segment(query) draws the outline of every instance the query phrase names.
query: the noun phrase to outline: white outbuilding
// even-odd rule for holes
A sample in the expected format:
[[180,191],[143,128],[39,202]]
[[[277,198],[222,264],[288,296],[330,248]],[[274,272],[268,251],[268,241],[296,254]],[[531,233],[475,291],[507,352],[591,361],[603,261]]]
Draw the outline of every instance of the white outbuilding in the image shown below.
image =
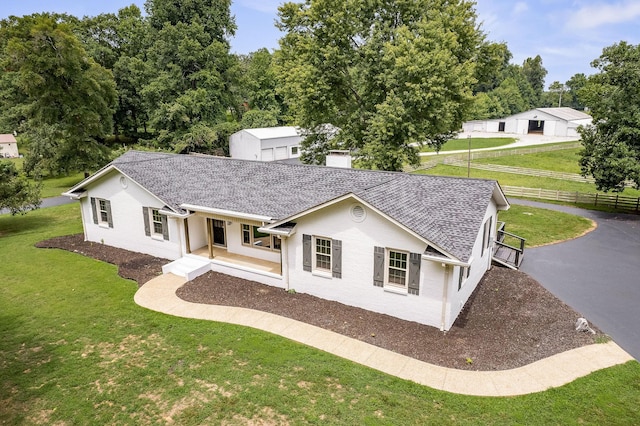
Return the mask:
[[0,134],[0,158],[14,158],[19,156],[19,153],[16,138],[11,134]]
[[591,124],[592,118],[589,114],[567,107],[557,107],[555,108],[537,108],[510,116],[502,119],[482,120],[477,120],[464,123],[463,128],[464,132],[479,132],[521,134],[538,134],[546,136],[571,137],[579,137],[577,130],[578,126]]
[[300,157],[300,144],[303,138],[298,128],[290,126],[277,127],[246,129],[241,130],[231,135],[229,142],[230,156],[235,159],[262,161],[267,161],[284,160],[296,158]]

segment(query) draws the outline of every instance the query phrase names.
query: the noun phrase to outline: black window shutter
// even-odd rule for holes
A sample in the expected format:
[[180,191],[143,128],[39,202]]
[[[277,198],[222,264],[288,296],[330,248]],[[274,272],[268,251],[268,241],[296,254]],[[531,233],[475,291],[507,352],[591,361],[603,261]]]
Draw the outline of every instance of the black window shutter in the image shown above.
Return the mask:
[[410,258],[409,267],[409,273],[408,290],[409,294],[417,295],[419,294],[420,280],[421,254],[417,253],[410,253],[409,260]]
[[98,224],[97,210],[96,203],[96,199],[92,197],[90,199],[92,211],[93,221],[94,224]]
[[385,249],[382,247],[374,247],[374,273],[373,282],[374,286],[382,287],[384,284],[385,257]]
[[149,213],[149,209],[147,207],[143,207],[143,215],[145,231],[145,235],[147,236],[151,236],[150,225]]
[[484,256],[484,252],[486,247],[487,235],[487,222],[485,222],[483,228],[483,234],[481,250],[481,257]]
[[342,278],[341,271],[342,255],[341,240],[332,240],[332,264],[333,262],[332,269],[332,276],[335,278]]
[[166,215],[161,215],[162,227],[163,239],[165,240],[169,240],[169,233],[168,224],[168,220]]
[[491,216],[489,219],[488,226],[487,237],[487,241],[486,245],[488,249],[489,248],[491,239],[492,229],[492,221],[493,217]]
[[110,201],[106,200],[108,201],[105,201],[105,205],[107,214],[107,220],[109,228],[113,228],[113,221],[111,207]]
[[306,271],[311,272],[312,267],[311,254],[311,235],[303,234],[303,270]]

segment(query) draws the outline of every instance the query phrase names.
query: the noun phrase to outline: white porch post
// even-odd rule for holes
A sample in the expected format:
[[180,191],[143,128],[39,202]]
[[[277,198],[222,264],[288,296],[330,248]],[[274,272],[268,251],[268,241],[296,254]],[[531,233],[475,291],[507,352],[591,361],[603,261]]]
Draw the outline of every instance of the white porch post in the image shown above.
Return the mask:
[[288,244],[289,238],[283,235],[281,238],[282,243],[281,246],[281,271],[283,279],[284,289],[288,291],[290,287],[289,286],[289,277],[288,254]]

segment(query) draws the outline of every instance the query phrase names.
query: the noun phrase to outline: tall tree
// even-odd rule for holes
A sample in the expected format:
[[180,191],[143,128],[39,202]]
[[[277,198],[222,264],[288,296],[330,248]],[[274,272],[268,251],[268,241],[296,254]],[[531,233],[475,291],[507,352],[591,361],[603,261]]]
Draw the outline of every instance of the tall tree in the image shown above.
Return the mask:
[[522,73],[532,88],[534,92],[535,99],[533,100],[537,107],[543,93],[544,89],[545,78],[547,74],[547,70],[543,66],[541,56],[537,54],[535,58],[528,58],[523,62],[522,69]]
[[563,104],[563,96],[566,103],[566,97],[565,93],[567,92],[567,87],[563,84],[558,81],[555,81],[549,85],[549,92],[550,92],[556,95],[552,106],[556,107],[561,107]]
[[[416,163],[419,159],[414,144],[426,143],[438,148],[451,134],[459,129],[471,106],[471,90],[474,82],[475,54],[482,37],[477,28],[473,2],[464,0],[442,2],[438,0],[364,2],[348,0],[314,0],[299,4],[287,3],[280,7],[278,27],[287,34],[280,41],[281,49],[276,54],[280,87],[295,122],[310,132],[303,145],[303,162],[321,162],[328,149],[334,147],[353,150],[361,165],[377,169],[400,170],[406,162]],[[334,137],[327,136],[328,123],[341,129]]]
[[569,106],[575,109],[584,110],[585,106],[581,99],[580,94],[580,90],[585,86],[587,82],[587,76],[583,73],[577,73],[570,78],[565,84],[566,87],[571,99],[570,100]]
[[[173,141],[191,137],[190,128],[197,124],[209,126],[225,120],[227,111],[238,103],[233,95],[232,86],[238,69],[237,60],[229,54],[229,44],[226,37],[234,34],[235,24],[230,12],[230,0],[195,0],[179,3],[172,0],[148,0],[145,5],[152,27],[152,37],[154,41],[147,53],[147,60],[152,73],[141,93],[150,117],[150,123],[158,132],[158,141],[162,146],[171,147]],[[201,125],[197,132],[200,138],[215,133],[202,131]]]
[[[284,121],[285,107],[282,97],[277,91],[277,84],[275,66],[273,63],[273,56],[265,47],[240,58],[240,64],[242,71],[242,76],[239,82],[240,90],[239,97],[242,99],[246,109],[253,110],[269,111],[277,120]],[[265,119],[268,114],[263,113],[262,115]]]
[[19,18],[13,17],[3,23],[0,31],[7,41],[0,60],[3,71],[11,76],[6,79],[14,85],[2,91],[16,90],[24,102],[22,110],[26,124],[27,136],[31,139],[30,154],[24,166],[27,171],[35,171],[46,163],[50,172],[74,170],[89,170],[100,166],[105,162],[104,138],[111,130],[111,120],[116,99],[115,85],[112,74],[89,57],[78,39],[71,30],[70,26],[47,14],[36,14]]
[[631,45],[622,41],[604,49],[602,55],[590,64],[600,72],[589,77],[585,85],[580,91],[580,97],[590,109],[594,122],[593,126],[579,128],[584,148],[581,153],[580,163],[583,175],[592,175],[599,190],[623,191],[626,181],[631,181],[640,187],[640,45]]

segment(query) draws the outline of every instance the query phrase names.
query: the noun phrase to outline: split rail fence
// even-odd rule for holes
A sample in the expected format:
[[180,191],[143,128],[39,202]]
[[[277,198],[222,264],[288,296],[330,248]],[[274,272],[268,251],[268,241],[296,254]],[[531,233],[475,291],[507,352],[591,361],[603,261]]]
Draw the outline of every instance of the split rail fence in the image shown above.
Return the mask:
[[505,195],[509,196],[559,201],[578,204],[598,206],[636,213],[640,213],[640,197],[631,197],[619,195],[596,193],[586,193],[562,191],[534,188],[507,186],[502,186]]

